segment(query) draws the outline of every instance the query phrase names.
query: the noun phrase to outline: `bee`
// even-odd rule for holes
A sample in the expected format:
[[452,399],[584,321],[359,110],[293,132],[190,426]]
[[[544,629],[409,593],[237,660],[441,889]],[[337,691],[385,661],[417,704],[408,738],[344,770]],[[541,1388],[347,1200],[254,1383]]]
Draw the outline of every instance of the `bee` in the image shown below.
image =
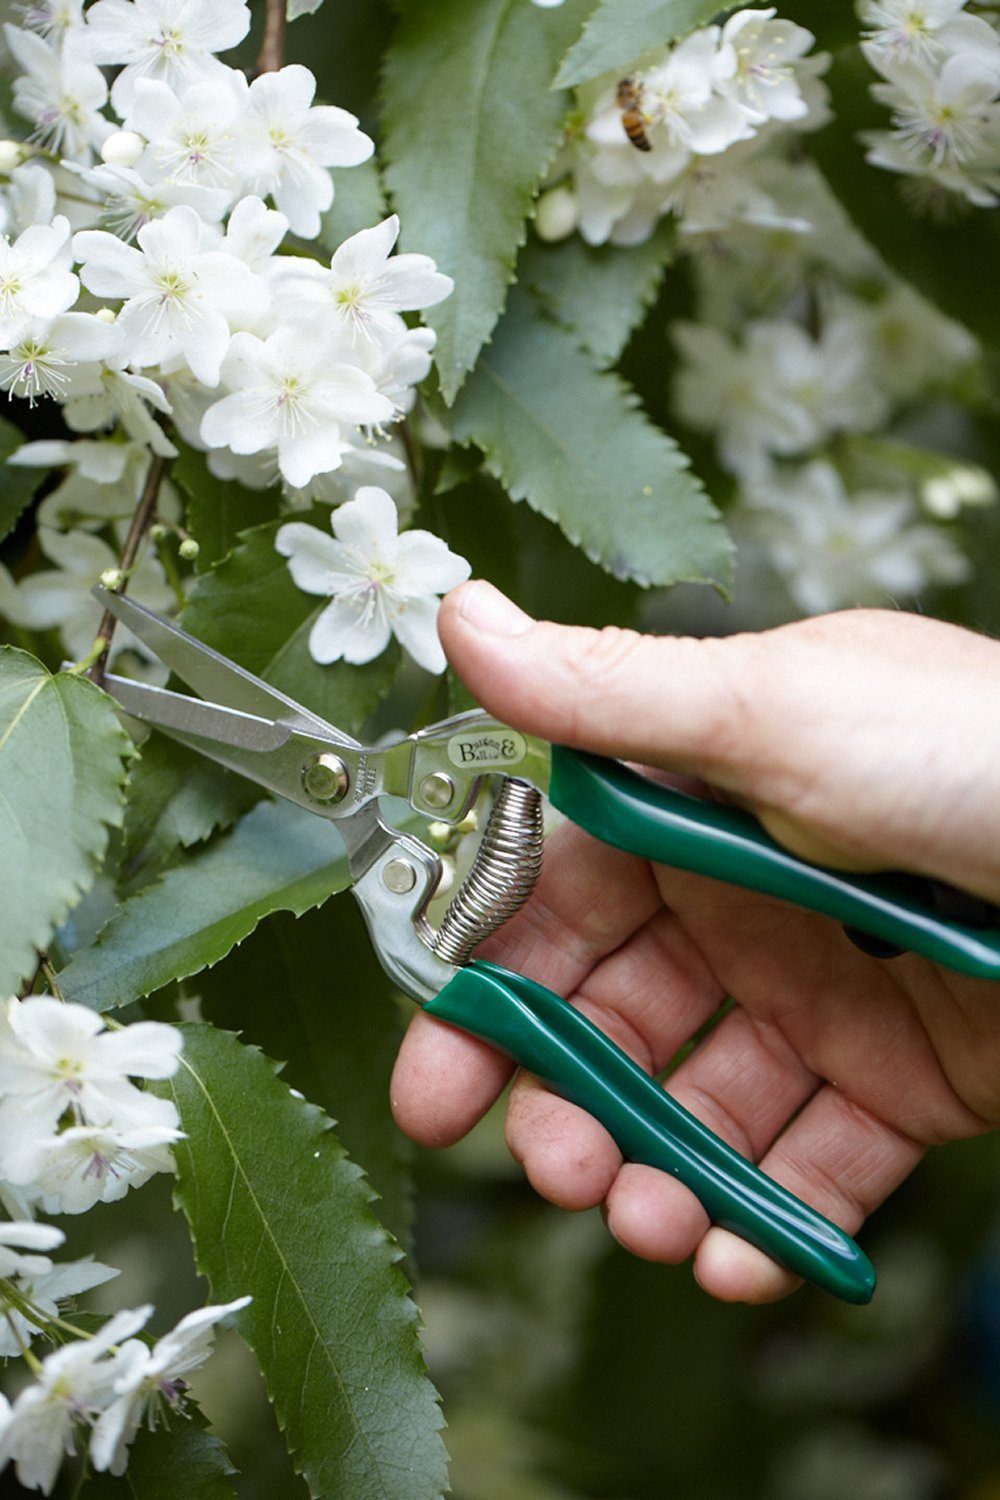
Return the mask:
[[622,114],[622,124],[626,134],[633,146],[642,151],[651,151],[651,144],[646,134],[646,125],[650,122],[642,109],[643,93],[643,86],[640,80],[633,76],[624,77],[618,84],[616,92],[616,103]]

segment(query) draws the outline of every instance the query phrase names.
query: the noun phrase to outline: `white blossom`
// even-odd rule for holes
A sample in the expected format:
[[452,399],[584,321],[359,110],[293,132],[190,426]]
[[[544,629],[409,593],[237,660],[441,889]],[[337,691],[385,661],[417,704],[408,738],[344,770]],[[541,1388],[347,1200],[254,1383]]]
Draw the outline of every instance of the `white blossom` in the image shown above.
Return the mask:
[[[136,1087],[131,1078],[169,1078],[177,1068],[181,1042],[177,1029],[157,1022],[138,1022],[120,1029],[106,1030],[103,1018],[88,1007],[43,996],[32,996],[25,1000],[7,1000],[0,1039],[0,1175],[16,1184],[30,1182],[32,1173],[23,1171],[23,1160],[39,1137],[51,1135],[67,1111],[77,1123],[110,1124],[124,1131],[152,1124],[177,1125],[174,1105]],[[82,534],[88,543],[97,539]]]
[[942,528],[921,522],[911,496],[903,491],[861,491],[849,496],[835,467],[826,461],[815,461],[794,472],[770,476],[766,485],[750,492],[748,520],[754,535],[761,540],[797,605],[808,613],[821,613],[844,607],[915,597],[929,582],[956,583],[967,577],[968,563]]
[[787,122],[804,118],[809,109],[802,96],[795,66],[816,40],[808,30],[786,20],[775,20],[776,9],[766,10],[742,10],[730,17],[722,27],[720,48],[732,47],[735,57],[735,69],[717,83],[718,92],[739,104],[755,125],[771,119]]
[[379,394],[371,377],[347,359],[332,337],[321,337],[305,323],[288,323],[264,341],[247,332],[235,334],[224,368],[224,382],[231,392],[208,409],[201,423],[201,438],[210,447],[229,447],[235,454],[254,454],[274,448],[282,476],[293,486],[305,485],[314,475],[338,467],[345,445],[343,428],[363,424],[377,425],[394,418],[393,402]]
[[228,71],[213,54],[238,45],[250,28],[251,16],[245,0],[97,0],[86,13],[86,26],[77,44],[93,61],[102,64],[125,64],[112,87],[112,103],[119,116],[127,121],[134,98],[136,82],[141,78],[160,79],[179,92],[201,80],[218,82]]
[[1000,48],[1000,41],[987,20],[965,13],[965,0],[867,0],[859,8],[860,18],[870,28],[866,34],[866,53],[877,67],[881,54],[899,60],[915,58],[930,62],[942,59],[954,51],[967,50],[994,51]]
[[138,230],[138,248],[125,245],[114,236],[102,231],[80,231],[74,238],[74,251],[81,264],[82,283],[97,295],[126,298],[116,322],[122,336],[122,359],[130,364],[156,365],[173,355],[180,355],[199,380],[211,387],[218,384],[220,368],[230,343],[230,328],[225,312],[239,308],[241,299],[253,302],[259,293],[247,265],[224,251],[204,250],[202,225],[193,208],[180,206]]
[[[8,1299],[0,1286],[0,1359],[18,1356],[45,1327],[45,1321],[59,1316],[62,1303],[107,1282],[120,1274],[118,1270],[87,1257],[80,1260],[51,1265],[48,1271],[19,1271],[14,1276],[15,1300]],[[29,1301],[39,1317],[32,1317],[20,1309],[25,1301]]]
[[10,397],[24,397],[32,407],[41,395],[63,400],[68,390],[71,370],[87,364],[93,366],[110,355],[119,341],[117,330],[92,314],[68,312],[51,319],[32,319],[5,353],[0,353],[0,386]]
[[150,1305],[116,1314],[92,1337],[71,1342],[46,1357],[37,1380],[23,1389],[11,1407],[5,1400],[0,1408],[0,1467],[14,1461],[18,1481],[27,1488],[52,1493],[63,1455],[75,1453],[75,1429],[79,1424],[92,1421],[108,1403],[118,1371],[116,1359],[105,1358],[111,1349],[139,1332],[153,1311]]
[[791,320],[763,320],[748,325],[742,348],[718,330],[696,323],[674,324],[674,337],[685,358],[675,386],[678,411],[693,426],[715,432],[721,460],[735,473],[756,474],[766,467],[767,456],[801,454],[837,430],[865,431],[878,424],[887,412],[886,396],[870,380],[865,348],[851,323],[833,319],[816,341]]
[[248,192],[272,197],[295,233],[312,239],[319,233],[321,213],[332,204],[334,189],[328,167],[357,165],[370,157],[374,148],[372,140],[359,130],[356,117],[335,106],[312,107],[316,84],[313,74],[302,65],[292,64],[260,76],[246,89],[245,110],[235,144],[236,167]]
[[30,0],[22,7],[23,27],[60,44],[73,32],[83,25],[83,0]]
[[[16,1152],[17,1175],[36,1189],[46,1213],[75,1214],[87,1211],[97,1203],[119,1201],[129,1190],[140,1187],[156,1172],[172,1172],[175,1167],[170,1147],[182,1134],[175,1124],[153,1123],[122,1130],[109,1125],[86,1124],[70,1126],[55,1135],[31,1139]],[[177,1117],[171,1104],[168,1111],[157,1111],[166,1119]],[[142,1096],[152,1104],[164,1104],[150,1095]]]
[[340,659],[354,663],[368,662],[384,652],[393,634],[420,665],[430,672],[442,672],[447,664],[437,635],[438,596],[469,577],[470,565],[433,534],[418,530],[399,534],[396,507],[384,489],[363,486],[353,500],[339,507],[331,515],[332,538],[307,523],[291,522],[278,531],[275,547],[287,558],[294,583],[307,593],[331,597],[332,601],[320,614],[310,632],[309,649],[314,659],[324,665]]
[[335,329],[344,329],[355,342],[387,337],[397,338],[406,331],[400,312],[431,307],[450,295],[454,286],[452,278],[439,272],[431,256],[412,254],[391,255],[399,233],[399,218],[394,214],[372,228],[362,230],[344,241],[333,254],[329,271],[319,268],[314,261],[300,260],[298,274],[295,260],[282,279],[281,286],[287,296],[301,298]]
[[175,456],[177,450],[160,425],[150,413],[150,407],[165,415],[170,415],[170,405],[161,387],[149,378],[106,363],[76,365],[65,373],[63,401],[63,413],[67,426],[74,432],[88,432],[113,427],[117,422],[134,442],[146,445],[156,454],[166,457]]
[[34,124],[33,139],[59,155],[67,155],[77,160],[88,161],[112,128],[100,111],[107,100],[107,86],[99,68],[84,59],[71,46],[53,47],[40,36],[7,23],[4,32],[10,50],[23,73],[15,80],[13,96],[14,108]]
[[127,1466],[128,1448],[143,1423],[154,1428],[158,1419],[168,1420],[170,1413],[183,1410],[188,1375],[203,1364],[212,1353],[215,1325],[247,1306],[252,1299],[247,1295],[223,1305],[206,1306],[183,1317],[176,1327],[157,1341],[151,1349],[140,1340],[130,1340],[123,1345],[117,1358],[112,1400],[97,1420],[88,1451],[95,1470],[120,1475]]
[[50,225],[38,224],[24,230],[13,243],[5,238],[0,240],[0,348],[7,349],[25,333],[34,318],[51,318],[67,310],[76,300],[79,289],[78,278],[67,267],[70,226],[64,217],[58,216]]
[[922,164],[932,168],[964,168],[977,159],[986,147],[1000,145],[1000,68],[996,62],[972,52],[962,52],[948,57],[939,69],[918,60],[883,65],[883,70],[889,82],[873,85],[872,93],[891,108],[894,132],[901,147]]
[[241,110],[241,95],[228,79],[195,84],[179,98],[167,84],[154,79],[140,79],[135,85],[132,125],[148,141],[147,156],[153,178],[229,190],[235,182],[232,158],[236,123]]
[[231,200],[229,191],[187,182],[173,182],[160,179],[149,180],[134,168],[121,165],[104,164],[80,170],[79,177],[86,187],[96,194],[95,207],[84,228],[100,225],[124,241],[133,242],[145,224],[161,218],[174,207],[185,206],[194,210],[206,230],[222,220]]

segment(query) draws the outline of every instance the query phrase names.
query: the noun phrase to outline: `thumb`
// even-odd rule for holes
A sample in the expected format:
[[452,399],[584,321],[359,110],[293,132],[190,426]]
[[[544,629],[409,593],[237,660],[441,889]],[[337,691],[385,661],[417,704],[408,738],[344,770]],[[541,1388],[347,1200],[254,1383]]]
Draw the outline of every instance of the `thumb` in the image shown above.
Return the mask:
[[831,819],[800,819],[787,806],[824,743],[803,753],[795,730],[803,715],[791,664],[782,653],[778,632],[705,638],[654,636],[612,627],[599,630],[534,621],[490,584],[479,579],[453,590],[441,605],[438,630],[449,661],[478,701],[505,723],[550,741],[692,775],[711,783],[753,811],[772,836],[802,858],[843,868],[870,869],[885,865],[882,851],[844,842],[836,797],[832,798]]
[[699,775],[723,773],[722,785],[731,781],[747,751],[740,747],[746,717],[745,638],[656,637],[612,627],[600,630],[535,621],[488,583],[478,580],[453,590],[442,605],[438,627],[449,661],[478,701],[493,714],[523,731],[551,741]]

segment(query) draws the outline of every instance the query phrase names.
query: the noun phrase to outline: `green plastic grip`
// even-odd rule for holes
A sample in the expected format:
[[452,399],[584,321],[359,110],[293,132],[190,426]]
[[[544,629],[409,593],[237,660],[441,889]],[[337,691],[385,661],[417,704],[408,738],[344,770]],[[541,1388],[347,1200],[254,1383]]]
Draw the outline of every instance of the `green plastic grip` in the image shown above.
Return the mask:
[[930,905],[925,881],[904,875],[856,876],[805,862],[776,843],[750,814],[731,806],[703,800],[651,781],[616,761],[553,744],[550,799],[572,821],[606,843],[645,858],[756,890],[825,914],[895,946],[917,952],[952,969],[977,978],[1000,980],[1000,931],[967,926],[945,920]]
[[670,1173],[695,1193],[712,1220],[750,1242],[796,1274],[852,1304],[868,1303],[875,1289],[875,1270],[865,1254],[846,1233],[770,1179],[716,1136],[651,1079],[579,1011],[539,984],[482,960],[473,960],[424,1006],[426,1012],[491,1042],[561,1095],[584,1109],[608,1129],[627,1160],[646,1164]]

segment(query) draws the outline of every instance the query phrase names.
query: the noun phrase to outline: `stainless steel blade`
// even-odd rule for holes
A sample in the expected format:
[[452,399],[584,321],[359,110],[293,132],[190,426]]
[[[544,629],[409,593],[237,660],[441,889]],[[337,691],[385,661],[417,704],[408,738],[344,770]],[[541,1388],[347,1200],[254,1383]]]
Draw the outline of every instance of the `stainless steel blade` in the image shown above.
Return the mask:
[[319,734],[329,742],[358,750],[362,748],[359,742],[175,625],[124,595],[111,592],[99,586],[92,591],[102,605],[124,624],[168,666],[204,699],[254,716],[296,724],[311,733]]

